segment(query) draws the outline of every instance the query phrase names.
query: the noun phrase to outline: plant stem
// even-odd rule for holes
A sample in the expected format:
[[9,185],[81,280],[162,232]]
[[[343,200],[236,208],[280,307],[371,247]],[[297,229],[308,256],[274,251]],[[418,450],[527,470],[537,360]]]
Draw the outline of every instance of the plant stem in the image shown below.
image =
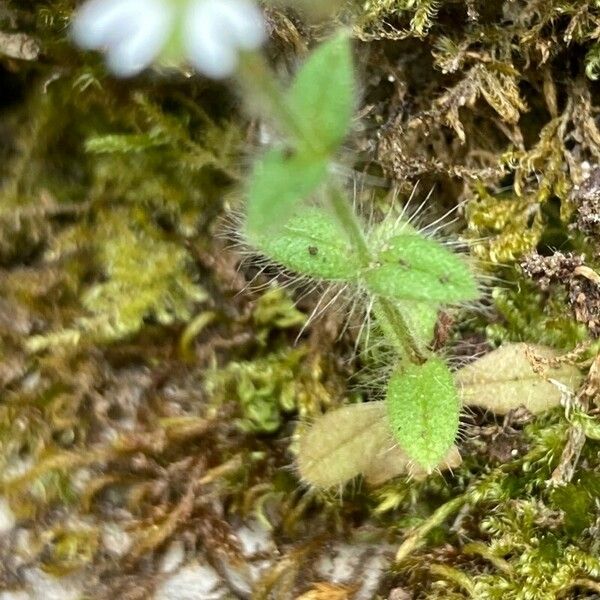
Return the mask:
[[411,361],[417,364],[421,364],[427,361],[428,357],[426,351],[421,348],[418,340],[414,335],[403,314],[389,299],[383,298],[378,298],[374,306],[374,313],[377,319],[381,322],[383,331],[390,331],[387,337],[396,342],[394,345],[401,348],[400,355],[408,355]]
[[363,267],[367,268],[372,264],[373,258],[364,235],[361,225],[354,211],[348,202],[344,194],[336,187],[330,186],[327,195],[327,201],[341,229],[346,235],[350,243],[356,251]]
[[[427,360],[427,356],[421,349],[418,342],[409,325],[402,314],[392,302],[385,298],[378,298],[376,316],[382,322],[382,329],[387,337],[393,337],[391,341],[393,346],[400,350],[400,354],[408,356],[413,363],[421,364]],[[345,233],[350,243],[356,251],[363,268],[369,268],[373,263],[373,257],[366,240],[360,223],[354,211],[345,197],[338,188],[332,186],[327,197],[330,207],[336,218],[340,227]]]
[[[242,86],[254,107],[275,121],[282,131],[292,138],[296,144],[317,154],[321,153],[318,142],[309,138],[304,127],[290,108],[285,94],[262,55],[258,53],[248,53],[242,57],[239,73]],[[404,316],[392,302],[384,298],[377,298],[379,307],[376,316],[382,323],[384,334],[401,355],[407,355],[412,362],[420,364],[427,360],[427,356],[421,348]],[[370,268],[374,261],[360,222],[346,196],[336,186],[330,186],[326,195],[327,202],[341,229],[356,252],[363,268]]]
[[238,71],[239,80],[253,111],[260,114],[273,121],[281,130],[295,141],[301,143],[306,147],[313,149],[314,144],[308,140],[304,129],[294,113],[289,107],[285,94],[273,72],[262,55],[257,52],[241,54],[240,67]]

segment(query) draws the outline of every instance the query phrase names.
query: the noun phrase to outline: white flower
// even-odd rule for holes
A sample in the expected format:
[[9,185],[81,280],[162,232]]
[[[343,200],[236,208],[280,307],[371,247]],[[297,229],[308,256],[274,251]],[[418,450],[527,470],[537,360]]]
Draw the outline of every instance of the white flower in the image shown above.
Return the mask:
[[104,50],[109,68],[118,76],[125,77],[135,75],[159,58],[164,49],[177,35],[181,36],[179,42],[188,60],[200,72],[212,78],[220,79],[231,75],[237,67],[239,50],[256,50],[266,39],[266,29],[261,10],[250,0],[134,0],[88,0],[76,14],[72,31],[75,42],[83,48]]

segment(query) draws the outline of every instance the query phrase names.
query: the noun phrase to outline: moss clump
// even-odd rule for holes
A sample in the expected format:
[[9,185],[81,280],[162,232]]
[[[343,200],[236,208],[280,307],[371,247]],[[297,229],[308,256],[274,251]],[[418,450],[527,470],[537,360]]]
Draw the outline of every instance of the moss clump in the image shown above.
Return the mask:
[[309,348],[304,346],[299,348],[245,362],[231,362],[225,367],[207,373],[204,387],[208,395],[218,402],[233,401],[238,402],[242,413],[239,425],[242,430],[257,433],[274,433],[281,427],[286,414],[297,413],[303,418],[314,416],[333,404],[334,396],[330,390],[323,386],[321,375],[322,368],[315,356],[309,357]]
[[[15,548],[8,537],[0,539],[0,577],[6,589],[24,584],[23,561],[54,574],[84,573],[89,598],[150,598],[159,582],[161,557],[172,540],[183,540],[193,556],[203,551],[214,565],[227,558],[244,563],[232,524],[251,515],[270,527],[282,557],[257,587],[257,598],[279,588],[281,598],[298,597],[315,578],[307,571],[326,541],[374,537],[398,545],[449,503],[452,510],[430,527],[405,564],[387,567],[378,592],[383,599],[396,587],[418,598],[546,599],[599,594],[600,568],[597,557],[598,444],[587,440],[569,482],[557,489],[549,485],[573,426],[559,411],[534,419],[518,411],[501,422],[489,414],[471,413],[464,426],[463,465],[450,474],[416,482],[400,477],[371,492],[360,485],[338,497],[303,489],[292,471],[294,425],[346,400],[348,379],[356,375],[372,391],[380,374],[367,352],[356,358],[354,350],[362,316],[356,310],[347,329],[344,314],[330,310],[297,337],[322,295],[310,288],[288,293],[274,285],[261,295],[249,282],[266,285],[277,273],[246,262],[219,237],[222,214],[236,212],[236,188],[259,141],[256,124],[247,121],[230,89],[178,70],[147,73],[126,83],[109,78],[96,55],[75,52],[66,35],[75,1],[0,2],[0,33],[24,35],[29,51],[17,58],[0,45],[0,158],[0,489],[29,538],[29,548]],[[450,336],[456,345],[488,347],[505,340],[524,340],[568,351],[588,340],[591,330],[567,313],[567,291],[559,281],[541,289],[517,266],[533,251],[548,257],[558,248],[584,257],[582,265],[598,271],[597,185],[594,165],[599,161],[598,96],[600,5],[578,0],[504,0],[371,0],[344,3],[339,20],[354,19],[355,49],[363,75],[362,115],[345,148],[361,174],[357,203],[365,214],[395,214],[388,198],[370,191],[371,183],[392,182],[403,198],[415,189],[414,208],[435,188],[420,218],[425,224],[460,206],[443,224],[470,244],[491,281],[484,316],[465,309]],[[268,9],[273,41],[271,57],[284,72],[323,30],[291,12]],[[119,555],[105,543],[106,530],[128,533],[130,545]],[[373,348],[372,356],[385,359],[386,349]],[[439,320],[435,340],[446,338]]]

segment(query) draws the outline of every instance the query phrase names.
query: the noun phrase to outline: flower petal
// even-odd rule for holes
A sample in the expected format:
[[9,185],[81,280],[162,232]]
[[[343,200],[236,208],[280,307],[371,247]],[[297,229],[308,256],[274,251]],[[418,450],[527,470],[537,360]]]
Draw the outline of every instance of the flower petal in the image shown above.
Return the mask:
[[166,42],[171,29],[172,19],[172,14],[167,11],[161,13],[157,12],[147,12],[142,18],[138,18],[138,27],[136,31],[132,31],[130,36],[125,37],[108,49],[107,54],[107,63],[114,74],[121,77],[128,77],[136,74],[151,64],[154,59],[158,56]]
[[209,0],[200,0],[190,4],[184,25],[184,41],[189,59],[196,69],[203,74],[214,79],[222,79],[231,75],[234,71],[238,62],[236,49],[226,29],[227,24],[219,10],[215,10],[215,4]]
[[189,6],[186,16],[184,31],[185,44],[191,61],[198,70],[209,77],[220,79],[232,74],[238,63],[238,49],[250,50],[258,48],[266,40],[267,34],[262,12],[251,0],[195,0]]
[[[221,0],[218,4],[218,10],[223,17],[223,19],[226,24],[226,31],[234,38],[238,48],[246,50],[253,50],[258,48],[267,40],[267,35],[266,28],[262,12],[254,3],[248,0]],[[216,0],[208,0],[214,3]]]
[[80,46],[91,49],[105,49],[109,68],[118,76],[126,77],[134,75],[148,66],[159,53],[166,41],[173,23],[174,9],[162,0],[91,0],[83,6],[77,15],[73,25],[73,37]]
[[130,20],[131,14],[129,3],[122,0],[91,0],[84,4],[77,12],[72,24],[71,33],[76,44],[85,49],[98,49],[105,45],[115,30]]

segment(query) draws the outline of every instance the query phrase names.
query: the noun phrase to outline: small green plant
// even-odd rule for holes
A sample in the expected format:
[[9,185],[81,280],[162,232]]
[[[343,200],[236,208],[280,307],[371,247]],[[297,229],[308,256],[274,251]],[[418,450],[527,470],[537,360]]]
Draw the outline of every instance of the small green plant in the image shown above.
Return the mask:
[[[285,139],[278,147],[269,150],[255,168],[249,184],[244,236],[249,244],[267,259],[302,276],[353,288],[356,294],[366,296],[374,318],[388,346],[394,350],[394,363],[386,394],[387,417],[386,424],[406,457],[427,472],[437,467],[452,448],[459,426],[460,401],[454,378],[445,361],[429,349],[440,307],[476,300],[479,294],[477,281],[466,259],[419,232],[405,218],[368,227],[354,209],[346,192],[330,173],[330,167],[350,129],[357,95],[349,39],[345,33],[340,33],[320,46],[308,59],[287,89],[283,90],[265,65],[254,56],[246,60],[243,71],[245,87],[255,96],[255,104],[268,108],[268,115]],[[323,484],[327,477],[317,477]]]
[[264,62],[254,54],[244,60],[241,79],[255,106],[261,106],[282,137],[280,144],[267,152],[255,167],[248,186],[248,202],[243,234],[245,242],[269,261],[306,279],[334,283],[362,298],[391,355],[392,368],[385,391],[385,401],[347,406],[325,415],[300,436],[298,466],[302,480],[319,487],[333,487],[361,474],[374,485],[403,472],[418,476],[457,465],[461,460],[454,443],[459,427],[459,414],[463,403],[506,413],[526,401],[534,413],[559,404],[562,396],[577,385],[580,375],[575,367],[547,368],[545,373],[536,362],[554,355],[550,349],[511,343],[454,374],[445,360],[431,349],[439,309],[476,300],[481,292],[468,259],[414,228],[404,216],[368,225],[353,207],[348,195],[330,167],[350,129],[357,95],[348,35],[341,33],[324,43],[310,56],[287,89],[283,89]]
[[[236,73],[250,108],[261,112],[264,121],[273,127],[271,147],[256,165],[247,185],[248,200],[242,234],[245,242],[269,261],[308,280],[328,282],[363,302],[370,323],[363,340],[382,337],[388,351],[381,354],[368,347],[369,356],[385,358],[388,375],[383,406],[370,403],[379,424],[356,430],[366,423],[358,405],[327,416],[336,423],[328,433],[319,422],[302,439],[298,461],[301,476],[311,483],[344,482],[353,472],[374,481],[404,465],[414,473],[452,465],[461,404],[472,404],[502,411],[522,397],[534,408],[555,404],[558,388],[544,378],[542,386],[529,358],[515,346],[506,346],[504,355],[487,357],[499,380],[490,379],[483,364],[454,374],[444,358],[431,349],[439,310],[478,299],[479,288],[469,261],[416,229],[403,215],[375,223],[362,217],[333,168],[351,127],[358,96],[348,33],[339,32],[313,52],[288,85],[282,85],[257,51],[266,40],[268,28],[258,7],[250,0],[191,2],[157,2],[151,10],[140,0],[107,3],[100,0],[87,0],[78,12],[72,27],[72,38],[85,48],[104,51],[110,71],[120,76],[133,76],[149,65],[188,63],[207,76],[220,79]],[[189,319],[194,303],[205,301],[205,294],[189,276],[173,279],[172,274],[185,272],[187,252],[180,253],[176,261],[161,256],[159,279],[144,273],[135,286],[129,280],[130,265],[141,261],[149,239],[163,251],[173,245],[168,238],[142,235],[140,226],[127,239],[141,241],[137,259],[123,264],[120,245],[115,253],[99,252],[107,278],[91,287],[83,302],[91,316],[55,336],[42,335],[31,338],[28,348],[39,351],[55,343],[77,343],[81,336],[100,331],[102,340],[120,339],[138,332],[148,317],[164,324]],[[519,112],[525,109],[511,71],[486,64],[472,68],[472,91],[460,93],[472,104],[480,93],[506,122],[517,122]],[[507,232],[506,207],[487,215],[497,202],[481,185],[479,209],[467,215],[471,227],[497,234],[494,257],[499,260],[540,240],[539,222],[519,247]],[[169,122],[147,134],[97,136],[87,141],[87,149],[100,155],[168,144],[188,142],[187,132]],[[262,402],[269,394],[239,393],[250,430],[273,431],[279,426],[280,408],[290,410],[293,404]],[[410,27],[419,37],[426,34],[436,14],[435,2],[406,3],[397,10],[415,12]],[[116,307],[110,298],[124,289],[136,300]],[[147,28],[137,16],[140,10],[149,10],[158,29]],[[446,119],[464,143],[465,135],[457,114]],[[514,202],[510,205],[529,222],[529,203]],[[439,44],[439,58],[452,53],[452,43]],[[314,437],[328,436],[322,454]],[[134,294],[152,284],[153,294]],[[356,441],[374,435],[369,447]],[[115,27],[136,35],[114,35]],[[498,371],[495,360],[511,367]],[[209,313],[193,325],[202,327]],[[206,160],[219,162],[216,154]],[[537,396],[523,386],[537,389]]]

